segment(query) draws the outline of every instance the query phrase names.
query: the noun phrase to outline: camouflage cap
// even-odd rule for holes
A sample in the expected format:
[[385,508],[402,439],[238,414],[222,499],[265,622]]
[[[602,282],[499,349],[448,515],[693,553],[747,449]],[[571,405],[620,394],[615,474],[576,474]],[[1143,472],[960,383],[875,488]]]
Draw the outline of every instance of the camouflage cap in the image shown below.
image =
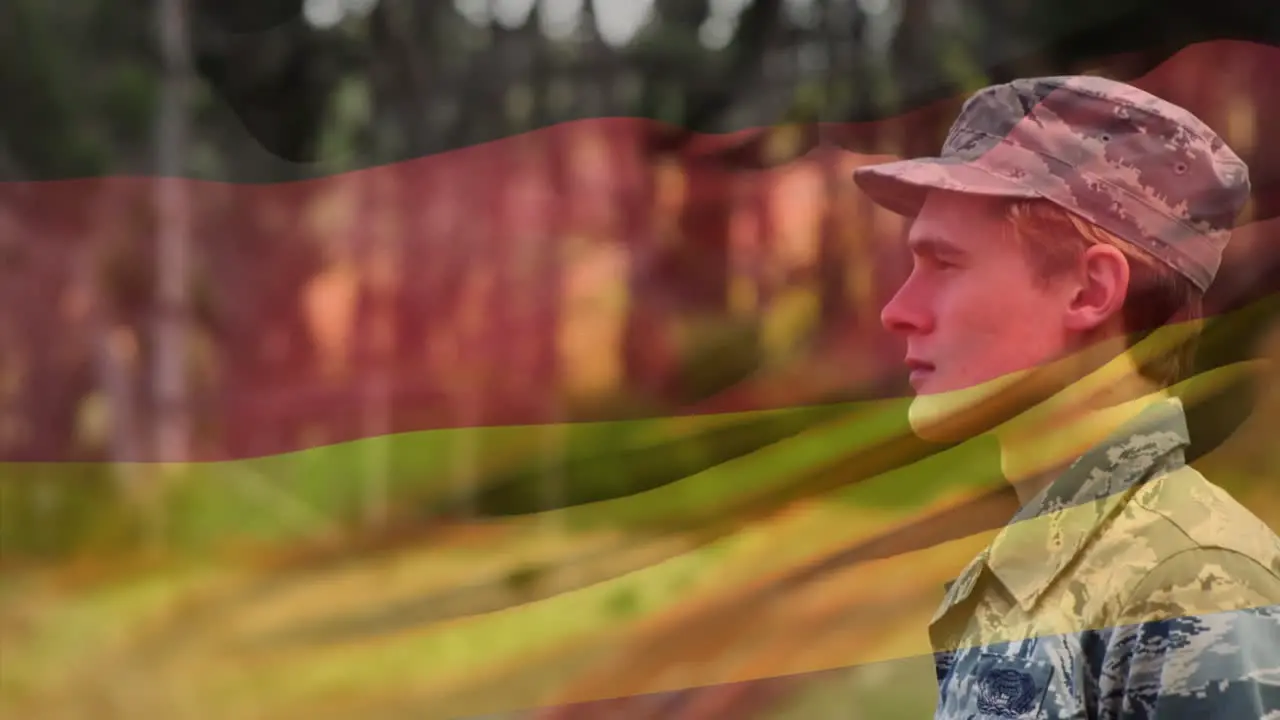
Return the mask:
[[861,168],[854,172],[855,181],[877,203],[906,217],[917,214],[929,189],[940,189],[997,197],[1046,199],[1156,256],[1206,291],[1216,274],[1234,223],[1251,193],[1247,166],[1208,126],[1186,110],[1130,85],[1094,76],[1063,76],[1023,79],[982,89],[967,100],[949,132],[940,157],[912,159]]

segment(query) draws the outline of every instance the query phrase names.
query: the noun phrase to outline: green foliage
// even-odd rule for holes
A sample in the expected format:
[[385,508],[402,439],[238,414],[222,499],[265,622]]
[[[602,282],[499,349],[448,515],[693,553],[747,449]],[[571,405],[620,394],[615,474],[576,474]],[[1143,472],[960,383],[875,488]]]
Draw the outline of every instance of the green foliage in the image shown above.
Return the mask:
[[361,131],[371,122],[372,110],[368,79],[357,76],[348,76],[341,81],[335,89],[330,101],[330,109],[321,130],[319,143],[320,147],[319,153],[322,161],[330,172],[340,172],[355,169],[359,155]]
[[974,92],[992,83],[992,79],[988,77],[972,56],[965,43],[956,38],[942,44],[939,48],[939,64],[949,74],[950,78],[960,93],[965,94]]
[[819,327],[821,301],[816,293],[806,288],[798,288],[779,296],[762,318],[761,341],[770,362],[781,363],[794,358],[814,337]]
[[[473,501],[477,510],[485,514],[499,515],[528,513],[546,509],[543,498],[545,483],[556,483],[563,496],[563,506],[576,506],[608,500],[626,498],[685,479],[793,436],[848,411],[840,406],[820,406],[782,411],[746,414],[733,422],[657,443],[634,442],[620,435],[610,440],[600,437],[595,445],[567,452],[556,476],[548,477],[542,460],[534,458],[506,471],[500,471],[483,482],[481,491]],[[681,511],[691,509],[671,507],[672,519]],[[723,489],[733,495],[734,488],[730,486]]]
[[506,576],[506,586],[509,591],[519,596],[531,592],[547,571],[546,567],[535,565],[521,565],[510,570]]
[[842,668],[816,675],[777,707],[761,716],[763,720],[834,720],[852,717],[864,717],[879,720],[922,720],[933,717],[936,704],[936,675],[932,656],[914,656],[848,668]]
[[129,509],[118,488],[112,466],[102,463],[62,463],[55,465],[9,465],[0,470],[0,552],[8,558],[23,561],[47,561],[64,559],[89,549],[99,552],[123,549],[135,544],[140,537],[141,527],[138,518]]
[[742,382],[762,366],[763,358],[759,325],[755,319],[726,318],[709,321],[691,322],[682,334],[686,338],[685,349],[675,373],[675,402],[682,405],[707,399]]
[[641,606],[637,591],[634,587],[626,586],[617,589],[609,598],[607,602],[607,607],[617,620],[625,620],[637,614]]
[[[394,507],[424,521],[442,512],[476,512],[487,515],[523,514],[547,510],[547,482],[558,483],[558,506],[584,506],[567,517],[570,523],[682,523],[760,488],[793,482],[797,472],[812,468],[816,458],[844,453],[837,441],[816,439],[791,444],[792,450],[751,463],[751,471],[739,474],[725,466],[849,413],[848,406],[830,405],[730,415],[563,425],[563,445],[546,447],[548,428],[513,426],[409,433],[248,460],[188,465],[174,481],[162,507],[165,542],[175,551],[199,553],[234,545],[291,543],[358,524],[375,457],[386,457],[387,491]],[[109,464],[7,466],[0,488],[5,494],[4,553],[50,557],[81,551],[97,552],[126,548],[142,540],[139,512],[116,496]],[[457,474],[460,451],[480,458],[472,497],[458,497]],[[641,500],[640,495],[675,484],[684,485],[672,494]],[[727,482],[720,477],[725,472],[738,477]],[[548,477],[548,464],[561,474]]]
[[108,76],[108,80],[100,91],[102,98],[102,110],[110,120],[117,133],[127,134],[127,140],[136,145],[149,139],[147,131],[157,111],[158,103],[158,88],[155,75],[139,62],[123,62]]

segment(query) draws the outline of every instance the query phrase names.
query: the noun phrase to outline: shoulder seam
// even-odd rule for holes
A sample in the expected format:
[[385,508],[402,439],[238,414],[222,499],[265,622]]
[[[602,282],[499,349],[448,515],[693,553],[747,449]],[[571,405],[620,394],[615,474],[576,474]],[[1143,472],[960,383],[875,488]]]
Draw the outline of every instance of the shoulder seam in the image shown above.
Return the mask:
[[[1220,549],[1243,555],[1261,566],[1274,576],[1275,572],[1265,564],[1251,557],[1242,551],[1220,544],[1205,544],[1195,539],[1182,524],[1169,513],[1153,506],[1149,503],[1144,501],[1140,494],[1135,496],[1135,503],[1144,510],[1162,519],[1180,532],[1195,547],[1187,549],[1201,548],[1208,549]],[[1184,465],[1177,470],[1182,471],[1188,471],[1213,493],[1223,495],[1226,502],[1245,512],[1246,516],[1254,521],[1264,529],[1268,529],[1266,525],[1244,507],[1231,495],[1212,483],[1191,465]],[[1183,551],[1178,551],[1175,555]]]
[[[1121,610],[1130,607],[1137,592],[1158,571],[1173,560],[1185,554],[1202,550],[1213,550],[1225,552],[1242,558],[1261,569],[1268,575],[1280,583],[1280,577],[1271,568],[1245,553],[1220,545],[1212,545],[1196,544],[1195,546],[1177,551],[1161,560],[1148,570],[1132,588],[1120,606]],[[1186,533],[1179,526],[1179,531]]]

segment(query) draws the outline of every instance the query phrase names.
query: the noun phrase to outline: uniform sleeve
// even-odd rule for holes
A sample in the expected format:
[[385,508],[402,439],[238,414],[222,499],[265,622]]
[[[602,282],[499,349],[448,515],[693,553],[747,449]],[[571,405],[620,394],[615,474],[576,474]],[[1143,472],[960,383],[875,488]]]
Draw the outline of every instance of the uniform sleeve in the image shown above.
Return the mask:
[[1106,644],[1097,691],[1099,706],[1095,717],[1119,720],[1204,720],[1215,717],[1236,720],[1280,720],[1280,578],[1244,555],[1220,549],[1198,549],[1178,554],[1158,566],[1134,590]]

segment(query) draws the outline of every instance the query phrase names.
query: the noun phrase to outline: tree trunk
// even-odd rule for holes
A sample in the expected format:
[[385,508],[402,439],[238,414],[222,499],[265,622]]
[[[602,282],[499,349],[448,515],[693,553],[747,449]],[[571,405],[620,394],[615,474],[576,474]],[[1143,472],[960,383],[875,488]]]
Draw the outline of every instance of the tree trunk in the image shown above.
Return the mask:
[[157,461],[182,462],[188,457],[190,439],[189,399],[186,374],[188,343],[188,291],[191,239],[190,203],[186,182],[182,177],[187,154],[189,129],[187,116],[190,65],[185,0],[158,0],[157,25],[163,68],[157,142],[157,175],[155,203],[157,216],[157,293],[154,310],[154,364],[153,391],[155,421],[152,454]]

